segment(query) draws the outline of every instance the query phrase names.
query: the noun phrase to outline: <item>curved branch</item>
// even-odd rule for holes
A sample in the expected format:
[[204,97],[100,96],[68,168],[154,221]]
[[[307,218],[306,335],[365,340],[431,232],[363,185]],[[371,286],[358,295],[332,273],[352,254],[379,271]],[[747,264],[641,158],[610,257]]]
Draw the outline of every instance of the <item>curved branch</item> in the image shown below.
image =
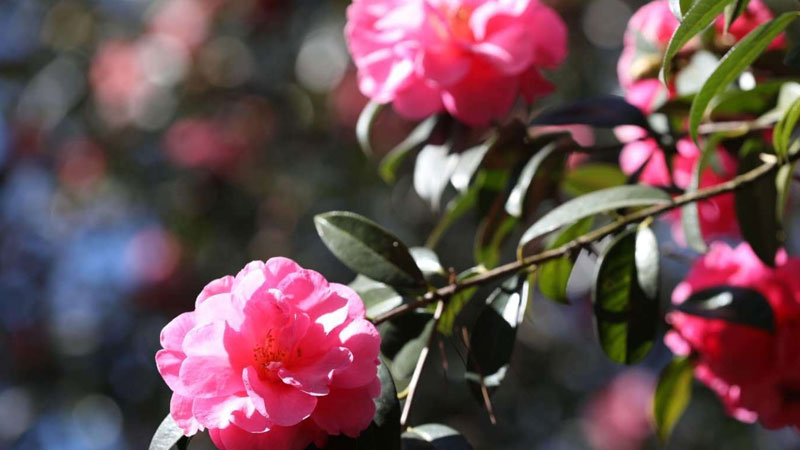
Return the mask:
[[[378,316],[373,321],[376,325],[441,299],[446,299],[461,290],[486,284],[509,276],[525,268],[570,254],[623,228],[629,224],[642,221],[688,204],[740,189],[776,171],[781,164],[778,158],[765,158],[765,163],[726,182],[674,197],[672,202],[654,205],[626,215],[616,221],[599,228],[561,246],[502,265],[476,276],[464,280],[458,283],[452,283],[427,293],[418,300],[400,305],[396,308]],[[800,159],[800,152],[789,157],[789,163]]]

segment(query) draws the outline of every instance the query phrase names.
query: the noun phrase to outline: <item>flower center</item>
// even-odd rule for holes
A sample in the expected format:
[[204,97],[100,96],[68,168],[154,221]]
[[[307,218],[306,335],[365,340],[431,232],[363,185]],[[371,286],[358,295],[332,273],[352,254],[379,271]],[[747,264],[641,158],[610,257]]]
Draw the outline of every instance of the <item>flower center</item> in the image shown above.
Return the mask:
[[253,350],[253,354],[256,367],[261,374],[265,374],[271,371],[270,366],[274,363],[283,361],[286,355],[286,353],[281,349],[277,339],[273,333],[274,330],[270,329],[259,345],[256,345]]
[[437,35],[444,40],[448,39],[469,40],[473,40],[473,36],[472,31],[469,26],[469,21],[473,8],[463,5],[452,7],[448,5],[441,5],[436,9],[434,14],[430,15],[430,22]]

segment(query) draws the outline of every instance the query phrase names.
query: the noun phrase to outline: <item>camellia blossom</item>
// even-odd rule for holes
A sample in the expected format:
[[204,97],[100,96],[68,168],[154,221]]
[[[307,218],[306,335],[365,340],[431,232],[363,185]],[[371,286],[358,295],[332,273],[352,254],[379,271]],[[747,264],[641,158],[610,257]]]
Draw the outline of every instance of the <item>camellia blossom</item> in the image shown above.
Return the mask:
[[565,24],[553,10],[535,0],[355,0],[348,9],[348,21],[345,32],[349,48],[358,69],[360,91],[379,104],[391,102],[398,113],[411,119],[419,119],[445,110],[464,123],[471,125],[484,125],[507,114],[519,94],[529,103],[553,90],[552,85],[542,76],[541,69],[556,68],[566,56],[567,32]]
[[592,396],[585,407],[582,417],[582,427],[594,450],[638,450],[651,433],[651,403],[655,387],[655,378],[650,372],[640,369],[630,369],[618,375],[604,388]]
[[800,258],[789,258],[783,250],[777,254],[775,269],[764,265],[747,244],[741,244],[735,248],[718,242],[711,244],[709,252],[694,265],[687,277],[673,292],[673,303],[680,304],[695,292],[715,286],[726,285],[755,289],[765,297],[773,311],[774,333],[753,327],[691,315],[676,311],[669,313],[667,319],[673,329],[665,337],[666,344],[678,355],[691,355],[695,365],[695,375],[719,396],[729,414],[744,422],[760,421],[767,428],[790,426],[800,429],[800,352],[796,351],[800,338],[800,291]]
[[373,398],[379,395],[380,385],[377,373],[380,337],[375,327],[365,319],[364,305],[356,293],[346,286],[328,282],[319,273],[304,269],[287,258],[272,258],[265,263],[256,261],[249,264],[234,277],[229,276],[210,282],[197,297],[194,311],[181,314],[166,325],[161,334],[162,349],[156,355],[158,370],[173,392],[170,414],[187,436],[207,427],[214,443],[222,450],[305,449],[311,442],[323,447],[329,434],[355,437],[369,425],[375,413]]

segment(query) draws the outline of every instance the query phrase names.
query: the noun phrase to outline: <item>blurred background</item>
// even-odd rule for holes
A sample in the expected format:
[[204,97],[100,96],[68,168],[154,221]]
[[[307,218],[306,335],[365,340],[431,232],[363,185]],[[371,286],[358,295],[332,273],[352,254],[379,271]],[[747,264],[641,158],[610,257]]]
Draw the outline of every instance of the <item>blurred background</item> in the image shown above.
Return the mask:
[[[0,449],[143,449],[168,409],[170,393],[153,364],[161,328],[177,314],[190,308],[206,281],[237,271],[249,261],[283,254],[337,282],[349,283],[353,275],[328,252],[314,231],[313,214],[334,209],[350,209],[384,224],[411,245],[421,245],[438,218],[413,192],[408,163],[396,185],[386,185],[355,143],[354,125],[364,104],[343,39],[346,0],[5,0],[0,9],[0,162]],[[462,431],[477,449],[633,449],[654,447],[646,412],[656,372],[670,356],[661,345],[640,368],[624,369],[607,360],[594,339],[590,306],[577,276],[571,307],[541,299],[532,305],[515,351],[511,373],[494,399],[498,424],[492,427],[481,404],[473,399],[463,381],[463,364],[449,354],[449,374],[444,377],[439,354],[429,362],[410,423],[442,422]],[[618,90],[615,68],[625,24],[640,3],[617,0],[556,0],[548,2],[561,13],[571,30],[569,61],[551,77],[559,89],[540,106]],[[676,433],[673,448],[800,448],[798,436],[789,430],[770,432],[727,419],[714,396],[698,385],[695,399]],[[468,216],[449,232],[439,247],[442,263],[460,269],[470,266],[476,219]],[[374,145],[380,155],[402,139],[415,125],[388,113],[377,120]],[[689,267],[681,256],[665,261],[667,286],[673,286]],[[194,441],[191,448],[211,448],[206,437]]]

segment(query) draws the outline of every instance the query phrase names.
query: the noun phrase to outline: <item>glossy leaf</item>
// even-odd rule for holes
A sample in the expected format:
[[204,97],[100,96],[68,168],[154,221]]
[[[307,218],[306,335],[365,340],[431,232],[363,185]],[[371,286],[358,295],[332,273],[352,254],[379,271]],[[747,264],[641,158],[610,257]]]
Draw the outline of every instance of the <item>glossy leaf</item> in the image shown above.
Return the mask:
[[556,143],[550,143],[537,151],[524,166],[520,175],[505,204],[505,210],[510,215],[518,218],[522,216],[524,206],[527,193],[532,182],[543,161],[549,157],[557,148]]
[[789,155],[789,146],[792,133],[794,130],[800,117],[800,97],[794,101],[774,128],[773,139],[773,145],[777,154],[785,159]]
[[457,190],[463,194],[467,192],[473,177],[479,169],[484,157],[493,145],[495,138],[493,137],[481,144],[463,151],[459,155],[458,162],[450,178],[451,183]]
[[736,0],[735,2],[726,6],[724,12],[725,23],[724,24],[724,31],[727,33],[732,23],[746,10],[749,0]]
[[735,0],[698,0],[686,11],[680,24],[674,32],[665,51],[660,76],[661,80],[665,83],[670,74],[671,62],[674,56],[688,43],[690,39],[703,30],[714,21],[717,16],[724,10],[725,6]]
[[657,435],[661,445],[665,445],[674,428],[691,400],[691,390],[693,375],[693,366],[687,357],[676,357],[661,372],[655,392],[653,402],[653,414]]
[[[539,268],[538,281],[539,289],[543,295],[555,301],[562,303],[568,303],[567,298],[567,288],[569,279],[574,263],[574,259],[569,256],[564,256],[556,259],[544,262]],[[550,249],[559,247],[589,232],[594,222],[594,217],[590,216],[581,220],[566,228],[546,249]]]
[[390,321],[382,323],[378,328],[381,335],[381,352],[395,382],[398,393],[404,392],[408,386],[421,352],[425,348],[434,329],[434,322],[430,313],[420,312],[413,312],[396,318]]
[[716,286],[695,293],[674,308],[679,311],[691,315],[712,319],[723,320],[727,322],[758,328],[774,334],[775,327],[773,310],[764,296],[757,290],[733,286]]
[[674,16],[680,21],[682,21],[684,13],[690,8],[692,4],[692,0],[669,0],[670,9]]
[[562,187],[568,195],[575,197],[599,190],[619,186],[626,184],[627,177],[617,165],[604,163],[589,163],[577,167],[568,171],[565,176]]
[[188,444],[189,437],[185,436],[183,432],[174,421],[169,413],[162,421],[152,438],[149,446],[149,450],[169,450],[174,447],[183,448]]
[[549,125],[562,125],[581,124],[604,128],[611,128],[621,125],[637,125],[650,131],[649,123],[640,109],[626,102],[624,98],[616,96],[604,96],[581,101],[562,107],[546,110],[534,118],[530,124],[534,126]]
[[[775,266],[775,254],[782,244],[782,232],[777,208],[778,200],[778,194],[775,177],[766,176],[734,192],[735,200],[736,214],[743,238],[748,242],[761,261],[770,266]],[[756,151],[741,157],[738,170],[740,174],[758,167],[761,163]]]
[[402,450],[472,450],[473,448],[463,436],[455,430],[447,426],[439,424],[427,424],[419,426],[411,427],[402,435]]
[[455,154],[450,154],[451,145],[447,143],[442,145],[426,145],[418,154],[414,169],[413,180],[414,189],[420,197],[428,203],[434,211],[439,210],[440,201],[443,193],[447,187],[451,176],[457,165],[459,156]]
[[[713,98],[728,87],[744,70],[754,62],[774,39],[779,34],[797,17],[798,13],[792,12],[783,14],[777,18],[758,27],[727,52],[714,72],[706,81],[692,103],[689,116],[690,122],[689,130],[693,139],[697,142],[697,130]],[[692,9],[707,3],[727,3],[732,0],[710,0],[697,3]],[[680,26],[673,37],[674,40],[683,25]]]
[[315,216],[314,220],[318,233],[326,245],[337,258],[354,271],[377,281],[385,283],[393,287],[419,292],[425,285],[424,278],[406,246],[396,237],[388,231],[362,216],[350,212],[334,211]]
[[356,126],[356,134],[357,140],[363,152],[368,155],[372,155],[374,153],[371,145],[371,129],[378,115],[385,105],[383,105],[373,101],[366,104],[359,116]]
[[349,285],[361,298],[365,306],[367,318],[372,319],[397,307],[404,303],[404,298],[395,290],[387,285],[368,278],[363,275],[359,274]]
[[393,148],[382,160],[379,166],[379,175],[388,183],[395,182],[397,169],[400,164],[410,152],[426,142],[430,137],[438,122],[438,116],[434,115],[426,119],[422,122],[400,143]]
[[596,191],[573,199],[555,208],[526,230],[520,241],[520,247],[539,237],[556,230],[566,225],[587,217],[603,212],[629,207],[651,205],[671,202],[671,197],[665,192],[654,187],[639,185],[625,185]]
[[408,250],[420,270],[425,276],[438,275],[445,275],[445,271],[441,264],[437,255],[434,251],[426,247],[413,247]]
[[[629,229],[621,234],[607,247],[598,260],[597,271],[593,293],[593,300],[597,330],[601,346],[610,359],[618,363],[632,364],[642,360],[652,348],[658,326],[658,301],[657,297],[658,259],[657,245],[654,245],[655,238],[645,237],[638,238],[634,229]],[[655,268],[648,267],[655,264]]]

